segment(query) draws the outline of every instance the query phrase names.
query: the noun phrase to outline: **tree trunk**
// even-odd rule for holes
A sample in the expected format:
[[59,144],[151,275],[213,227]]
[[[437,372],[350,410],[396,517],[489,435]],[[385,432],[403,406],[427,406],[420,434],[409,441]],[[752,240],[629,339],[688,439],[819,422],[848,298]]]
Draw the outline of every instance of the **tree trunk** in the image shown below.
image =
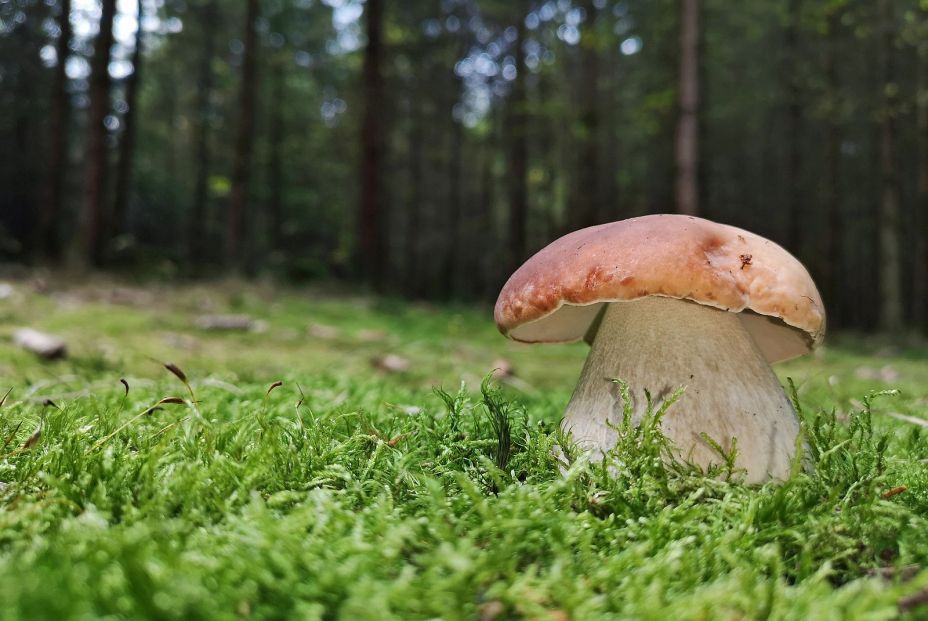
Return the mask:
[[140,84],[140,75],[143,51],[143,33],[142,29],[143,9],[143,4],[141,0],[137,0],[136,4],[137,8],[138,22],[135,45],[132,57],[133,73],[127,78],[125,98],[128,108],[123,117],[123,132],[116,178],[115,196],[110,238],[126,232],[129,196],[131,184],[132,167],[136,129],[138,93]]
[[104,200],[107,171],[107,149],[106,144],[107,130],[104,124],[105,118],[110,110],[110,78],[108,68],[113,40],[113,23],[116,10],[116,0],[103,0],[99,31],[95,39],[90,78],[89,93],[86,182],[81,227],[81,245],[77,259],[79,267],[97,265],[102,257],[104,221]]
[[608,45],[603,53],[605,62],[603,92],[607,93],[606,101],[609,103],[604,111],[604,129],[606,136],[606,145],[603,157],[603,181],[602,186],[601,211],[598,215],[598,221],[604,222],[622,219],[622,208],[619,195],[620,191],[617,174],[620,169],[620,121],[622,98],[619,91],[623,84],[621,59]]
[[419,256],[420,212],[423,199],[423,151],[424,147],[423,126],[427,121],[421,96],[412,96],[410,106],[411,111],[410,118],[411,128],[409,133],[410,185],[409,199],[405,213],[404,282],[404,290],[407,296],[414,297],[419,294]]
[[286,80],[283,62],[279,59],[275,59],[272,74],[273,87],[268,170],[269,195],[268,214],[268,239],[271,249],[275,250],[280,249],[282,241],[283,215],[283,184],[282,151],[284,139],[283,103],[286,95]]
[[210,101],[213,87],[212,63],[215,53],[215,30],[209,26],[215,21],[217,13],[215,0],[211,0],[204,8],[201,20],[204,33],[202,55],[200,59],[199,74],[197,85],[195,139],[195,174],[193,203],[188,224],[187,254],[193,270],[199,271],[205,256],[204,250],[206,243],[206,221],[208,197],[208,180],[211,165],[210,138],[210,124],[209,120],[211,109]]
[[799,45],[799,34],[801,15],[801,0],[789,0],[787,24],[785,36],[786,56],[786,66],[785,77],[787,96],[787,134],[788,148],[786,174],[788,203],[787,208],[788,222],[787,245],[791,252],[802,255],[802,231],[805,224],[802,218],[801,155],[802,104],[799,77],[800,54]]
[[838,117],[839,87],[837,70],[838,48],[837,34],[840,23],[840,11],[832,8],[827,17],[826,53],[824,69],[826,84],[828,119],[826,123],[824,200],[827,222],[827,229],[824,237],[823,278],[823,290],[830,317],[840,324],[844,318],[841,292],[843,279],[844,219],[841,210],[841,180],[840,176],[841,154],[841,127]]
[[[478,259],[480,267],[477,294],[486,299],[497,295],[502,284],[499,278],[502,271],[496,261],[499,245],[499,241],[494,224],[494,210],[496,203],[496,181],[493,169],[493,159],[498,147],[497,133],[492,128],[490,134],[486,139],[486,143],[481,153],[479,174],[481,186],[477,220],[483,234],[479,236]],[[491,116],[497,116],[491,111],[490,127],[498,122]],[[512,272],[507,271],[505,278]]]
[[67,168],[68,128],[71,110],[67,90],[67,78],[65,67],[70,50],[69,46],[72,32],[70,20],[71,0],[61,0],[59,22],[60,33],[56,45],[56,54],[57,62],[54,70],[48,128],[48,145],[49,152],[47,174],[42,194],[37,231],[36,244],[41,258],[52,261],[58,261],[61,257],[60,223],[62,208],[62,197]]
[[[185,70],[172,67],[165,72],[165,82],[162,86],[162,91],[157,98],[160,113],[153,122],[162,122],[167,131],[166,146],[157,156],[157,161],[164,171],[164,177],[172,187],[169,195],[173,203],[178,203],[182,193],[178,172],[179,166],[178,161],[183,160],[184,151],[178,128],[178,100],[177,85],[174,76],[185,74]],[[177,251],[183,252],[184,222],[179,218],[170,227],[173,236],[179,240],[173,244]]]
[[525,78],[526,71],[523,48],[525,35],[524,16],[524,1],[514,2],[517,36],[513,44],[514,59],[517,71],[507,105],[509,154],[508,155],[508,191],[509,207],[508,234],[509,256],[507,262],[511,273],[526,259],[527,247],[527,226],[528,209],[527,186],[527,108]]
[[694,215],[699,212],[698,197],[699,138],[698,134],[699,116],[699,55],[700,11],[699,0],[680,0],[680,57],[679,80],[679,112],[675,149],[676,175],[675,192],[676,208],[679,213]]
[[903,303],[901,285],[901,250],[900,245],[898,180],[895,160],[897,99],[895,82],[894,51],[896,31],[895,25],[894,0],[879,0],[879,21],[881,26],[879,48],[883,94],[880,129],[881,196],[879,214],[879,284],[880,302],[879,325],[882,330],[893,332],[899,331],[903,326]]
[[586,13],[586,20],[584,24],[580,42],[580,94],[577,145],[578,157],[575,162],[575,172],[578,181],[573,185],[574,193],[571,202],[569,219],[574,230],[591,226],[597,223],[601,212],[600,173],[599,134],[600,128],[599,107],[599,53],[596,39],[595,26],[598,11],[593,0],[584,0],[582,5]]
[[259,0],[247,0],[243,55],[239,99],[240,115],[231,183],[231,189],[226,220],[224,251],[225,266],[234,270],[240,269],[244,265],[243,248],[243,221],[247,209],[255,128],[255,108],[257,88],[257,57],[256,24],[259,14]]
[[364,116],[361,137],[361,183],[358,216],[359,262],[363,278],[377,290],[384,286],[387,241],[385,232],[386,220],[386,200],[382,180],[383,156],[383,129],[381,121],[384,102],[384,82],[382,72],[383,45],[382,40],[384,5],[382,0],[367,0],[365,10],[367,14],[366,25],[367,43],[364,54],[363,67]]
[[[916,111],[917,177],[918,181],[915,212],[916,216],[914,224],[915,244],[912,288],[913,312],[913,322],[920,329],[928,331],[928,42],[921,38],[917,44],[916,57]],[[922,11],[918,17],[922,20],[928,19],[928,12]]]
[[450,146],[448,156],[448,211],[446,239],[448,243],[442,280],[445,292],[445,298],[451,298],[458,292],[457,281],[460,262],[460,244],[462,232],[461,227],[462,218],[461,175],[462,125],[452,114],[454,105],[457,101],[459,82],[455,76],[449,85],[452,89],[445,112],[450,123]]

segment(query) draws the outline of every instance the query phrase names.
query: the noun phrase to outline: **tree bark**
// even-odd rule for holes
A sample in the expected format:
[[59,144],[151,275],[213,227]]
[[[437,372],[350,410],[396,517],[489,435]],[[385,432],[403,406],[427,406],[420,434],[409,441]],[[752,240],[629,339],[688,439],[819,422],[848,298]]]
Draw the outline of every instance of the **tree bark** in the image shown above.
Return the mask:
[[801,15],[801,0],[789,0],[787,23],[785,35],[786,55],[786,67],[785,76],[787,96],[787,139],[788,143],[787,164],[787,204],[788,222],[787,245],[793,253],[802,254],[802,232],[804,225],[802,217],[801,157],[802,104],[799,77],[800,54],[799,45],[799,35]]
[[[452,79],[449,85],[450,91],[445,112],[450,124],[450,141],[447,165],[448,183],[448,213],[446,238],[448,242],[442,279],[446,299],[452,297],[458,292],[457,281],[460,263],[460,252],[462,213],[461,178],[463,129],[461,123],[453,117],[453,109],[458,97],[459,82],[452,72]],[[455,46],[456,58],[464,51]]]
[[[496,195],[496,180],[493,168],[493,160],[498,148],[498,134],[494,127],[497,123],[496,114],[491,110],[490,125],[492,129],[481,152],[479,173],[480,179],[480,195],[477,219],[478,225],[482,227],[482,233],[479,237],[478,253],[479,271],[479,282],[475,290],[482,297],[496,296],[502,283],[499,278],[502,271],[496,261],[499,241],[494,225],[494,209],[497,202]],[[505,277],[511,273],[507,271]]]
[[[923,38],[918,41],[916,52],[916,103],[917,187],[914,230],[916,236],[915,243],[912,289],[913,311],[913,322],[919,329],[928,331],[928,42]],[[919,15],[920,20],[928,20],[928,11],[922,10]]]
[[364,54],[363,67],[364,116],[361,137],[361,160],[360,197],[358,215],[359,264],[363,278],[376,289],[382,289],[384,284],[387,242],[385,233],[386,219],[386,200],[382,179],[384,140],[381,118],[384,101],[384,82],[382,73],[383,51],[382,39],[384,8],[383,0],[367,0],[365,10],[367,14],[366,25],[367,43]]
[[127,78],[126,89],[126,103],[128,108],[123,117],[123,131],[118,164],[111,227],[111,238],[126,232],[129,198],[134,151],[135,136],[136,132],[138,95],[140,84],[143,53],[143,33],[142,29],[143,5],[141,0],[137,0],[136,4],[137,8],[138,24],[136,35],[135,47],[131,60],[133,68],[132,74]]
[[676,136],[675,158],[676,164],[676,177],[675,190],[676,208],[679,213],[694,215],[699,212],[698,196],[699,138],[698,132],[699,118],[699,59],[700,7],[699,0],[680,0],[680,57],[679,80],[679,113]]
[[420,278],[419,259],[420,209],[423,198],[423,170],[424,166],[423,155],[423,126],[427,121],[421,97],[413,95],[410,104],[411,112],[410,119],[411,127],[409,135],[410,179],[409,201],[406,207],[405,216],[404,281],[404,290],[407,296],[414,297],[419,294],[419,282]]
[[842,323],[843,316],[843,307],[840,293],[843,279],[844,221],[841,210],[841,181],[840,177],[841,157],[841,125],[838,119],[839,87],[837,70],[838,48],[837,33],[840,26],[840,12],[836,9],[832,9],[827,16],[827,28],[824,72],[826,83],[828,119],[826,123],[824,200],[827,222],[827,230],[824,237],[823,288],[829,315],[838,323]]
[[116,0],[102,0],[102,9],[99,30],[95,40],[90,79],[89,94],[86,183],[81,225],[82,235],[80,251],[77,260],[80,267],[98,265],[102,257],[104,222],[104,200],[107,171],[107,149],[106,144],[107,130],[104,124],[105,118],[110,110],[110,78],[108,68],[113,40],[113,23],[116,11]]
[[903,302],[901,286],[901,244],[899,226],[899,200],[895,158],[897,98],[895,81],[894,50],[896,32],[894,0],[879,0],[879,12],[880,34],[879,49],[883,95],[880,125],[881,198],[879,212],[879,286],[880,300],[879,325],[882,330],[896,332],[903,328]]
[[255,108],[257,88],[257,47],[256,24],[259,14],[259,0],[247,0],[243,55],[239,97],[240,115],[231,183],[231,189],[226,221],[224,252],[225,267],[235,270],[240,269],[245,263],[243,255],[243,222],[248,206],[251,173],[252,153],[255,129]]
[[67,78],[65,67],[70,50],[69,45],[72,34],[70,19],[71,9],[71,0],[61,0],[59,22],[60,33],[56,45],[56,64],[53,77],[48,129],[48,145],[49,152],[47,172],[42,194],[37,231],[36,244],[41,258],[50,261],[58,261],[61,257],[60,223],[61,218],[63,189],[67,170],[68,128],[71,109],[67,92]]
[[527,192],[527,109],[525,75],[527,71],[525,66],[523,49],[525,33],[524,18],[524,2],[514,2],[517,36],[513,44],[513,53],[517,72],[513,83],[507,107],[508,127],[508,199],[509,204],[508,233],[509,256],[507,263],[512,272],[526,259],[528,203]]
[[584,0],[582,6],[586,13],[586,17],[580,42],[580,93],[577,150],[579,156],[575,162],[577,181],[573,186],[574,194],[571,201],[570,214],[571,228],[575,230],[596,224],[601,212],[600,171],[599,134],[600,128],[599,107],[599,53],[596,39],[595,26],[598,11],[593,0]]
[[276,58],[272,71],[272,78],[273,86],[270,137],[270,148],[268,168],[269,197],[268,212],[268,238],[271,248],[275,250],[281,248],[283,223],[283,186],[284,182],[281,151],[283,147],[284,132],[283,104],[286,94],[286,79],[283,62]]
[[204,259],[208,194],[208,179],[211,165],[210,138],[210,124],[209,120],[211,109],[210,101],[213,87],[213,78],[212,63],[215,53],[215,31],[211,26],[217,14],[215,0],[211,0],[204,8],[201,20],[204,33],[202,55],[200,59],[199,73],[197,84],[195,140],[195,175],[193,203],[188,224],[187,255],[193,270],[199,270]]
[[619,131],[622,106],[622,98],[619,91],[623,84],[621,59],[608,45],[603,53],[605,62],[603,91],[608,94],[606,100],[608,104],[604,112],[604,130],[607,142],[603,156],[603,176],[601,204],[598,218],[601,223],[622,219],[622,207],[617,174],[620,169],[621,136]]

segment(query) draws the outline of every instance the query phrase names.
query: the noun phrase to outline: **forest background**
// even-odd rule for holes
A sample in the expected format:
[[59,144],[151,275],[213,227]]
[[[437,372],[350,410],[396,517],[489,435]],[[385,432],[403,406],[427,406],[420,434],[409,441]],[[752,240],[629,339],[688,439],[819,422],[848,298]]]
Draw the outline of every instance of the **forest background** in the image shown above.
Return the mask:
[[0,258],[13,264],[91,268],[166,278],[270,275],[286,281],[337,280],[366,283],[377,291],[420,299],[492,300],[509,273],[530,254],[568,230],[643,214],[679,211],[741,226],[779,242],[808,265],[825,298],[832,327],[899,332],[928,330],[928,3],[913,0],[403,0],[0,0]]

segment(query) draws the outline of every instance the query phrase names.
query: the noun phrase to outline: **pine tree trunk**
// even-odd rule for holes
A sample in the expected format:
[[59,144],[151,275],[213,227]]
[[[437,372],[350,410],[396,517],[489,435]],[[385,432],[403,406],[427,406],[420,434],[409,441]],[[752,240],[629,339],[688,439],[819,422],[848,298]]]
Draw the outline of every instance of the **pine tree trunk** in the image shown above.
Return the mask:
[[245,264],[243,253],[243,223],[248,205],[248,199],[255,128],[255,108],[257,89],[257,49],[256,24],[259,14],[259,0],[247,0],[244,44],[239,99],[240,114],[231,184],[230,198],[226,218],[224,253],[225,266],[236,271]]
[[423,200],[423,141],[423,125],[427,122],[421,96],[412,96],[410,105],[411,109],[410,122],[412,126],[409,134],[410,180],[409,202],[406,207],[405,216],[404,281],[404,290],[407,296],[412,297],[418,295],[420,278],[419,261],[419,244],[421,204]]
[[106,144],[107,130],[104,124],[105,118],[110,110],[110,78],[108,68],[113,40],[113,23],[116,11],[116,0],[102,0],[102,9],[99,30],[94,43],[94,53],[91,65],[89,92],[86,183],[81,221],[81,243],[77,260],[79,267],[98,265],[102,257],[104,222],[104,201],[107,172],[107,149]]
[[[495,260],[498,256],[499,240],[493,225],[494,219],[494,209],[496,205],[496,181],[493,169],[493,157],[498,148],[498,140],[493,140],[497,132],[493,132],[487,138],[487,143],[483,149],[480,160],[480,206],[477,220],[484,233],[480,238],[480,244],[478,251],[480,255],[478,259],[480,267],[479,276],[480,280],[477,289],[478,295],[485,298],[497,295],[503,283],[499,279],[501,271],[500,266]],[[492,117],[490,121],[491,126],[496,122]],[[511,273],[507,271],[506,276]]]
[[284,65],[280,60],[275,60],[272,72],[273,88],[268,169],[269,196],[268,213],[268,238],[271,249],[278,250],[282,244],[283,210],[283,184],[282,151],[284,139],[283,103],[286,96],[286,89]]
[[827,17],[826,53],[824,70],[826,83],[829,117],[826,123],[824,201],[827,223],[823,247],[823,291],[830,318],[841,324],[844,316],[841,292],[843,279],[844,219],[841,209],[841,182],[840,175],[841,153],[841,128],[838,118],[839,87],[837,70],[838,50],[837,33],[840,23],[840,12],[834,8]]
[[[179,168],[178,161],[183,161],[185,153],[178,128],[178,92],[175,76],[182,72],[173,67],[165,72],[166,78],[161,91],[157,99],[160,113],[155,121],[163,124],[167,131],[166,146],[157,156],[158,163],[164,171],[164,177],[171,186],[170,196],[175,203],[181,195]],[[175,237],[182,241],[184,232],[182,223],[179,219],[170,226]]]
[[575,230],[597,224],[601,212],[599,136],[600,126],[599,109],[599,55],[595,31],[595,25],[598,11],[593,0],[585,0],[582,5],[586,13],[586,17],[580,42],[580,68],[578,75],[580,82],[580,94],[578,126],[579,130],[577,149],[579,156],[575,162],[575,173],[578,181],[573,185],[574,195],[571,201],[570,212],[571,228]]
[[804,225],[802,214],[801,156],[802,107],[799,77],[799,34],[801,14],[801,0],[789,0],[788,19],[785,36],[786,53],[787,129],[788,152],[787,157],[787,201],[788,223],[787,244],[791,252],[802,255],[802,233]]
[[619,130],[622,99],[619,91],[622,87],[621,60],[608,45],[604,54],[605,62],[603,91],[608,94],[608,104],[604,112],[604,129],[606,137],[606,146],[603,158],[603,174],[601,210],[597,217],[601,223],[621,219],[622,215],[617,174],[620,168],[620,142],[621,138]]
[[136,132],[138,95],[140,85],[141,67],[143,55],[143,35],[141,23],[144,17],[142,0],[137,0],[136,4],[137,8],[138,22],[135,45],[132,57],[133,72],[127,79],[125,99],[128,108],[123,117],[123,132],[118,163],[115,192],[115,196],[111,226],[111,238],[126,232],[127,224],[128,207],[134,151],[135,136]]
[[384,82],[382,73],[384,0],[367,0],[365,7],[367,43],[364,54],[363,71],[364,112],[361,136],[361,158],[360,199],[358,213],[359,262],[363,278],[376,289],[381,290],[384,284],[386,256],[386,201],[382,178],[384,139],[384,129],[381,122],[384,100]]
[[901,286],[901,243],[899,225],[899,210],[898,181],[895,158],[897,97],[895,91],[894,45],[896,32],[893,0],[879,0],[881,32],[879,46],[883,95],[880,126],[881,195],[879,213],[879,284],[880,302],[879,325],[882,330],[896,332],[903,328],[903,302]]
[[[450,146],[448,156],[448,213],[446,238],[448,243],[442,280],[445,290],[445,298],[451,298],[458,292],[457,283],[460,261],[460,249],[462,213],[461,194],[461,163],[462,137],[463,129],[460,122],[453,117],[453,107],[457,100],[459,82],[455,76],[451,81],[451,92],[445,112],[450,123]],[[467,50],[457,50],[461,54]]]
[[217,13],[215,0],[211,0],[203,9],[201,23],[204,33],[202,55],[199,62],[199,74],[197,82],[195,138],[195,174],[193,203],[188,223],[187,254],[193,271],[199,271],[205,258],[207,205],[208,201],[208,181],[211,164],[209,116],[211,112],[210,102],[213,86],[212,62],[215,54],[215,30],[209,26],[215,20]]
[[528,208],[527,185],[527,109],[525,75],[527,71],[524,61],[524,2],[514,2],[517,36],[513,44],[513,54],[517,71],[507,105],[508,149],[508,200],[509,204],[508,229],[509,256],[507,263],[513,272],[527,257],[527,228]]
[[41,198],[36,243],[40,256],[45,260],[58,261],[61,257],[60,223],[62,211],[62,197],[67,170],[68,130],[71,110],[67,90],[67,77],[65,69],[72,32],[70,20],[71,8],[71,0],[61,0],[59,20],[60,33],[56,45],[56,53],[57,63],[54,70],[48,128],[48,147],[49,151],[47,173]]
[[699,212],[698,198],[699,138],[698,132],[699,120],[699,55],[700,11],[699,0],[680,0],[680,59],[679,82],[679,115],[676,136],[676,177],[675,190],[676,208],[679,213],[694,215]]
[[[914,224],[915,244],[912,287],[913,313],[913,322],[919,329],[928,331],[928,43],[923,39],[918,42],[916,53],[916,113],[917,175],[916,216]],[[928,19],[928,12],[924,11],[918,17],[923,20]]]

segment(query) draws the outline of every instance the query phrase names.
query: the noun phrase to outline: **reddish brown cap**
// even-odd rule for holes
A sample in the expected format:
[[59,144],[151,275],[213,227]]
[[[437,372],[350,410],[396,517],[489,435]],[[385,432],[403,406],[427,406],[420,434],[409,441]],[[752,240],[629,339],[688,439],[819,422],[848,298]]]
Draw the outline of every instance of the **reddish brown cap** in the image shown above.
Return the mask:
[[821,342],[825,331],[825,312],[821,298],[806,268],[782,247],[760,236],[732,226],[684,215],[650,215],[592,227],[570,233],[547,246],[523,264],[504,285],[495,307],[495,320],[500,331],[508,337],[521,342],[563,342],[584,339],[605,303],[633,300],[655,295],[681,299],[737,313],[770,363],[805,354]]

